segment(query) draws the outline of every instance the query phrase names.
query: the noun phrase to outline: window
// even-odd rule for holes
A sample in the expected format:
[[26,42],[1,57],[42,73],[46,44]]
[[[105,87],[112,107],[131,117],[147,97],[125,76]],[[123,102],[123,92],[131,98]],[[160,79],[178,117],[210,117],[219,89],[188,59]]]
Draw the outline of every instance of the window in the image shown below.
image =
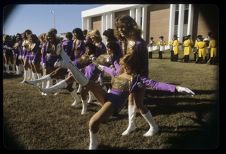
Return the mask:
[[174,25],[178,25],[179,13],[179,11],[175,11],[175,21]]
[[175,11],[179,11],[179,4],[176,4],[175,7]]
[[184,24],[188,24],[188,11],[190,10],[185,10],[184,15]]

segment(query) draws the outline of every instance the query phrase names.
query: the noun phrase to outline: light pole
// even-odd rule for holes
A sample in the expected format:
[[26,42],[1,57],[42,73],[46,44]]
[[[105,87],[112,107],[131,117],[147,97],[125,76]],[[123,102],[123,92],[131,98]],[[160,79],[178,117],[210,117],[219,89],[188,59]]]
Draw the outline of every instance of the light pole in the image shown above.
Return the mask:
[[55,14],[54,10],[49,11],[53,14],[53,28],[55,28]]

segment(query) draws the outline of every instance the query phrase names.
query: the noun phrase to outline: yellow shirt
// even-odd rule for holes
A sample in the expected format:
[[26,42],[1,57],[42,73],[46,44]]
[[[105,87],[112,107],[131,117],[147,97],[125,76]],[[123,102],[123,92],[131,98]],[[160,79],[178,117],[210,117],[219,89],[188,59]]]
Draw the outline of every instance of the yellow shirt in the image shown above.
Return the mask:
[[183,44],[184,46],[184,55],[189,55],[191,50],[191,40],[189,39],[187,40],[185,40]]
[[209,48],[216,48],[216,40],[212,39],[211,39],[209,43],[208,49]]
[[179,41],[178,40],[174,40],[173,43],[173,50],[175,55],[178,54],[179,50]]

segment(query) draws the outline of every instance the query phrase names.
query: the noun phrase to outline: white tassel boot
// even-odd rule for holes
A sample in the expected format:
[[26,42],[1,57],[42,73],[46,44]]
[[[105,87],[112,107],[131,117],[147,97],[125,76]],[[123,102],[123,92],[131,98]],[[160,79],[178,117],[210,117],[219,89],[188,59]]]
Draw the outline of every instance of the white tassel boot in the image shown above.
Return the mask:
[[136,129],[135,123],[136,109],[136,105],[128,105],[128,117],[129,123],[127,129],[122,133],[123,137],[125,135],[131,134],[130,133]]
[[157,125],[152,117],[152,115],[150,111],[149,111],[145,114],[141,114],[148,123],[150,127],[148,131],[142,136],[144,136],[149,137],[147,136],[152,136],[156,133],[159,131],[157,130],[159,130]]
[[82,85],[80,83],[77,91],[77,93],[80,93],[82,89]]
[[59,89],[66,88],[68,85],[66,81],[64,80],[61,81],[50,87],[46,88],[41,88],[40,90],[45,93],[54,93],[55,92]]
[[28,70],[25,70],[24,68],[24,77],[23,81],[20,82],[23,83],[26,81],[27,81],[27,75],[28,77],[27,73],[28,75]]
[[89,97],[87,103],[92,103],[93,100],[97,100],[96,99],[94,95],[91,91],[88,92],[89,96],[88,94]]
[[27,76],[27,80],[32,80],[32,70],[28,68],[27,72],[28,70]]
[[81,100],[81,98],[79,98],[79,97],[76,90],[74,90],[70,93],[71,95],[74,99],[74,101],[71,105],[71,106],[75,106],[78,105]]
[[12,73],[15,73],[16,72],[15,67],[16,69],[15,64],[11,64],[12,69]]
[[[42,88],[43,90],[46,86],[46,81],[44,81],[46,80],[42,81]],[[46,96],[47,94],[43,92],[41,92],[41,96],[42,95]]]
[[89,150],[93,150],[97,149],[98,146],[97,133],[93,133],[89,128],[90,141],[89,146]]
[[[40,79],[42,77],[41,73],[37,73],[37,79]],[[38,81],[37,86],[41,87],[41,83],[39,82]]]
[[81,99],[82,101],[82,108],[81,115],[83,115],[87,113],[87,99],[85,100]]
[[18,65],[20,73],[21,73],[25,70],[24,69],[22,64],[19,64],[19,67]]
[[18,65],[16,65],[16,75],[20,75],[20,73],[21,73]]
[[48,80],[47,80],[46,84],[46,88],[48,88],[52,86],[53,85],[53,81],[54,80],[50,79]]
[[6,73],[7,73],[11,72],[9,70],[9,66],[10,65],[6,64],[5,63]]

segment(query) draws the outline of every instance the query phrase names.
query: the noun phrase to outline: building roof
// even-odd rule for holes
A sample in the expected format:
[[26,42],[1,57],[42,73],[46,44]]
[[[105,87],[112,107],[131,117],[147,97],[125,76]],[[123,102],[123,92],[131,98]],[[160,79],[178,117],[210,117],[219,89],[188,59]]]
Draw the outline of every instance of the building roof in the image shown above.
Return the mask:
[[141,4],[130,4],[126,5],[116,4],[112,4],[108,5],[104,5],[94,8],[88,10],[82,11],[81,16],[84,17],[96,16],[101,14],[117,10],[118,11],[127,9],[133,7],[140,5]]

